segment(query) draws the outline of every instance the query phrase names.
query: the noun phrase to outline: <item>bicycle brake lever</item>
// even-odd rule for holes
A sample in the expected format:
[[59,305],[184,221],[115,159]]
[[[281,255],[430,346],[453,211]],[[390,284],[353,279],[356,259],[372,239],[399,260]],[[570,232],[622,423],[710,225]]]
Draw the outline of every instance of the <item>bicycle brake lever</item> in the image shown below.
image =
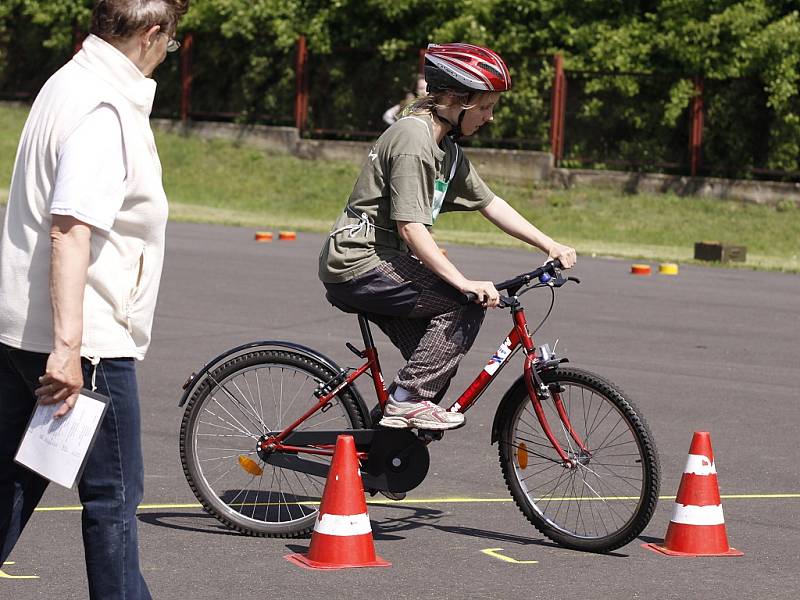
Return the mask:
[[574,277],[570,276],[571,277],[567,277],[567,281],[571,281],[577,283],[575,284],[580,284],[581,282],[579,278]]

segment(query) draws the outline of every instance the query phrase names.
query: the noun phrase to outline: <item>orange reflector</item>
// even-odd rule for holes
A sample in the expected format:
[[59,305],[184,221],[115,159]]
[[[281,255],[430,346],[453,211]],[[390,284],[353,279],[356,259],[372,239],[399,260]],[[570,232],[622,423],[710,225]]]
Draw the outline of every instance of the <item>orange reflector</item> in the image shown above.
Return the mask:
[[520,442],[517,447],[517,461],[520,469],[526,469],[528,465],[528,453],[526,444],[524,442]]
[[259,476],[263,474],[263,469],[254,461],[245,455],[241,455],[238,457],[238,461],[243,470],[253,476]]

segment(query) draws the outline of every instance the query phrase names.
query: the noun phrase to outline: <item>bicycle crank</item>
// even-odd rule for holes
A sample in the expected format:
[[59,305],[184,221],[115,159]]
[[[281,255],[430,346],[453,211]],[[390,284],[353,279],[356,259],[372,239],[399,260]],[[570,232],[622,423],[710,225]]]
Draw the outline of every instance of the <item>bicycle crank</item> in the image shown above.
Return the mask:
[[[338,435],[353,435],[358,452],[367,452],[367,458],[362,467],[362,479],[365,490],[404,492],[411,490],[421,483],[427,474],[430,461],[427,447],[415,434],[408,430],[373,429],[334,431],[300,431],[289,434],[282,443],[294,447],[329,445],[334,445]],[[258,454],[262,461],[273,466],[327,478],[330,464],[301,457],[302,452],[292,453],[259,449]]]

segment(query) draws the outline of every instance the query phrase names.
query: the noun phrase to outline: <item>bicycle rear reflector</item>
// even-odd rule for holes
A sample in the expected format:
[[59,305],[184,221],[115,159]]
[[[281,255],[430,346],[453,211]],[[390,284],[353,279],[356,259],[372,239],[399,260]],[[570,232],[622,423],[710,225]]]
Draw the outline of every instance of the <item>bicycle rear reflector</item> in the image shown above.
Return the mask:
[[526,444],[523,442],[519,442],[517,449],[517,460],[519,468],[523,470],[527,468],[528,464],[528,453]]
[[240,455],[238,458],[238,461],[242,469],[254,477],[261,476],[264,470],[254,461],[250,458],[244,455]]

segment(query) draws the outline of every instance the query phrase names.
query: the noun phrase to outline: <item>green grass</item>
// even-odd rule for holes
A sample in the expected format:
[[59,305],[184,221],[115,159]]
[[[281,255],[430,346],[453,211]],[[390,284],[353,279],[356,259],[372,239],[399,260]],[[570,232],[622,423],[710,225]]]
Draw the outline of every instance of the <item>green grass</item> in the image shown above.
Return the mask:
[[[627,195],[612,190],[580,188],[565,190],[493,181],[490,173],[483,173],[490,186],[536,225],[560,241],[574,245],[583,254],[691,262],[694,241],[716,240],[748,246],[746,267],[800,272],[800,210],[788,201],[777,208],[734,202],[656,194]],[[219,140],[208,141],[157,132],[156,136],[164,171],[164,182],[171,205],[171,219],[237,225],[260,228],[289,228],[308,231],[326,232],[342,208],[358,174],[358,166],[343,162],[301,160],[290,156],[272,155]],[[439,242],[503,246],[522,245],[494,228],[477,213],[443,214],[434,231]],[[7,191],[16,145],[27,110],[0,105],[0,202]]]

